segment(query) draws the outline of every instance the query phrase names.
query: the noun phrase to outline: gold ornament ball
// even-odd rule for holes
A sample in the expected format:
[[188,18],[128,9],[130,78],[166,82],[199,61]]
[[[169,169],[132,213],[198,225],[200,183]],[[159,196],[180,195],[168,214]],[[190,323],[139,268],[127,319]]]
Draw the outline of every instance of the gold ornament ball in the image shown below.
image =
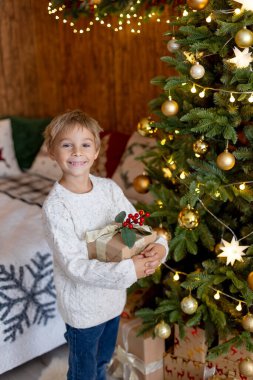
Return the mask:
[[156,336],[161,338],[163,339],[167,339],[171,334],[171,328],[168,324],[163,321],[160,321],[155,327],[154,331]]
[[181,302],[181,308],[183,312],[189,315],[194,314],[196,311],[198,307],[198,303],[197,300],[190,295],[188,296],[183,298]]
[[152,119],[150,117],[148,118],[142,118],[137,125],[137,130],[140,135],[145,137],[153,135],[156,131],[156,128],[153,128],[152,125],[154,123]]
[[247,48],[252,46],[253,44],[253,32],[245,27],[237,32],[235,36],[235,41],[238,47],[243,48]]
[[192,66],[190,70],[190,75],[195,79],[200,79],[204,76],[205,72],[205,68],[197,62],[197,63]]
[[180,226],[185,228],[188,229],[192,229],[196,228],[199,224],[199,213],[195,209],[187,207],[184,207],[180,212],[178,218],[178,222]]
[[154,227],[153,230],[156,231],[157,235],[162,237],[169,242],[170,241],[172,237],[171,232],[162,227]]
[[208,143],[205,141],[201,139],[197,140],[193,143],[193,151],[198,154],[202,155],[206,153],[209,147]]
[[172,39],[168,41],[167,46],[168,51],[172,53],[173,53],[179,49],[180,48],[180,44],[176,41],[175,37],[172,37]]
[[243,360],[239,363],[239,371],[242,375],[247,376],[253,376],[253,361],[251,359],[247,358]]
[[235,156],[231,153],[226,150],[225,151],[219,154],[216,161],[218,167],[223,170],[229,170],[233,168],[235,164]]
[[253,272],[250,272],[247,278],[247,282],[248,286],[252,291],[253,289]]
[[214,250],[214,251],[217,255],[222,252],[221,247],[223,247],[225,246],[221,243],[219,243],[215,245]]
[[167,100],[162,104],[161,108],[162,112],[165,116],[173,116],[177,114],[179,110],[179,107],[177,102],[173,100]]
[[242,326],[246,331],[253,332],[253,315],[250,313],[246,314],[242,319]]
[[210,0],[187,0],[187,3],[190,8],[194,10],[202,10],[208,5],[209,1]]
[[133,184],[134,189],[139,193],[145,194],[146,193],[149,191],[150,183],[151,185],[151,180],[149,176],[142,174],[143,175],[139,175],[134,179]]

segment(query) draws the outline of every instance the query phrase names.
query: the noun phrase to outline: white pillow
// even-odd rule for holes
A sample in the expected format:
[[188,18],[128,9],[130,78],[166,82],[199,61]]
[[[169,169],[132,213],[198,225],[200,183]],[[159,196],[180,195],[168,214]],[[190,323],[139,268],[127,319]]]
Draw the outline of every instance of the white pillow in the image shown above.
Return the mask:
[[19,175],[22,173],[19,167],[16,159],[12,136],[11,121],[10,119],[4,119],[0,121],[0,176],[4,177],[7,176],[14,176]]
[[31,168],[28,171],[29,173],[38,174],[50,179],[57,181],[61,178],[62,172],[56,161],[53,160],[49,157],[45,143],[44,142],[34,161]]
[[145,137],[141,136],[138,132],[134,132],[129,139],[123,155],[119,164],[112,177],[112,178],[121,188],[128,199],[135,203],[136,201],[142,202],[147,204],[153,201],[153,197],[150,192],[143,194],[139,193],[134,189],[133,184],[134,179],[139,175],[143,174],[145,170],[144,164],[140,161],[135,159],[142,155],[148,150],[152,149],[156,146],[156,142],[155,138]]

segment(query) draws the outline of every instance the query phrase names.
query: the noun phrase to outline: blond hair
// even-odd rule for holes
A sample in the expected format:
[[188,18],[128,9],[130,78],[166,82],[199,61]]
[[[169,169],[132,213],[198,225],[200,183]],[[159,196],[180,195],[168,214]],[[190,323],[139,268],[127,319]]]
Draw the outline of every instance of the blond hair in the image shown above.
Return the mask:
[[101,141],[100,140],[100,134],[103,130],[102,129],[96,120],[91,117],[80,110],[73,110],[59,115],[54,118],[46,128],[43,134],[45,139],[45,143],[49,152],[52,147],[57,136],[61,133],[69,130],[75,127],[79,127],[88,129],[92,133],[94,137],[96,149],[99,150]]

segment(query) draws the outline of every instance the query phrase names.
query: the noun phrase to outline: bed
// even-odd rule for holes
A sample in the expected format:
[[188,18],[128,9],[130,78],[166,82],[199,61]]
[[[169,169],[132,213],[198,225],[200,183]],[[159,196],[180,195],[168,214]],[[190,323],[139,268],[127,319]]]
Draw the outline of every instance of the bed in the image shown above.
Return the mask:
[[[48,119],[36,121],[32,119],[18,118],[0,119],[0,295],[0,374],[5,372],[53,349],[65,343],[64,334],[65,326],[57,310],[55,289],[53,279],[53,270],[52,255],[44,237],[41,215],[41,208],[44,200],[59,175],[59,170],[47,154],[40,134],[48,123]],[[135,131],[131,137],[118,132],[107,132],[102,135],[102,141],[100,154],[94,168],[94,173],[103,176],[112,177],[123,189],[128,198],[143,202],[148,200],[148,195],[139,194],[135,192],[131,184],[135,176],[141,174],[143,170],[143,164],[134,159],[148,147],[155,144],[152,140],[141,136]]]

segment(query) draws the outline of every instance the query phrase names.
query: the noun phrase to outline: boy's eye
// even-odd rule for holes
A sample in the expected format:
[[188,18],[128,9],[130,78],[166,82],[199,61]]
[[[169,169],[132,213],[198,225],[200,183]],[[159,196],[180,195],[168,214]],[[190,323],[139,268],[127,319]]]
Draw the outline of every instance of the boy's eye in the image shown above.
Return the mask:
[[71,144],[65,143],[62,145],[64,148],[67,148],[71,146]]
[[81,146],[86,147],[90,147],[90,144],[89,143],[85,143]]

